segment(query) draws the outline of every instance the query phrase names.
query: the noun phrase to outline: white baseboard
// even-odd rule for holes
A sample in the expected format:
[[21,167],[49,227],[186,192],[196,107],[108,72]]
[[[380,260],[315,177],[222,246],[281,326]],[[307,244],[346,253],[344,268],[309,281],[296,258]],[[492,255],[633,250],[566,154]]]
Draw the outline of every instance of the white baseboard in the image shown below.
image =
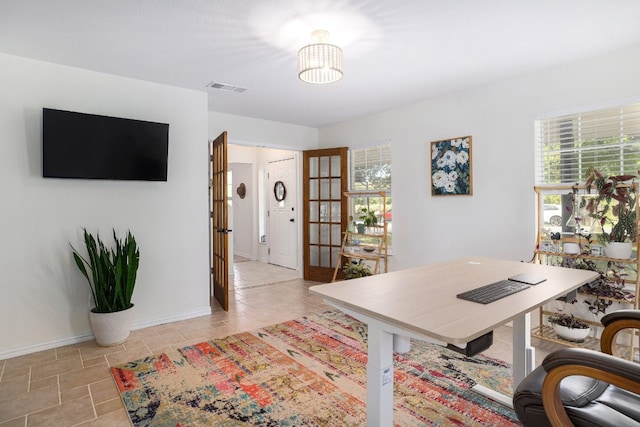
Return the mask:
[[211,314],[211,306],[206,306],[193,311],[181,314],[154,320],[136,323],[133,325],[132,329],[136,330],[168,323],[199,317],[206,316]]
[[24,355],[47,350],[58,347],[75,344],[94,339],[94,335],[91,333],[86,333],[84,334],[66,337],[44,342],[16,348],[8,351],[0,352],[0,360],[7,359]]
[[255,256],[250,253],[248,253],[241,251],[234,251],[234,256],[238,256],[249,259],[250,260],[254,260],[256,259]]
[[[0,360],[3,360],[20,356],[41,351],[49,350],[53,348],[80,343],[94,339],[93,333],[86,333],[84,334],[76,335],[57,339],[0,352]],[[206,316],[211,314],[211,306],[206,306],[193,311],[181,314],[149,321],[134,323],[131,330],[137,330],[168,323],[199,317]]]

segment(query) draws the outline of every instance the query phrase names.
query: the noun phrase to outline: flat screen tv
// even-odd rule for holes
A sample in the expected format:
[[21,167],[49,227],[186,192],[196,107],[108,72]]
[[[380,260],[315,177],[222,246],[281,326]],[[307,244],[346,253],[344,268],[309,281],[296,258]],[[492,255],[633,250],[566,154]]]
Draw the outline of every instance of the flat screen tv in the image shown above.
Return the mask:
[[162,181],[167,181],[168,136],[169,124],[160,123],[43,108],[43,177],[56,178]]

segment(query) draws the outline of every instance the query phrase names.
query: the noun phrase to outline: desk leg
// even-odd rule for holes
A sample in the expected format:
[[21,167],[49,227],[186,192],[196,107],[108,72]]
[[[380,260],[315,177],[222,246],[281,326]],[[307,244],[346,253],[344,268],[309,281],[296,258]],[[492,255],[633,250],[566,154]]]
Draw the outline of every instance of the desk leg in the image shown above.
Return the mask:
[[534,369],[535,361],[535,350],[531,345],[530,312],[520,316],[513,320],[513,389],[514,391],[522,380]]
[[393,350],[395,353],[399,353],[403,354],[408,353],[411,349],[411,342],[409,337],[404,336],[396,334],[393,334]]
[[389,427],[393,425],[393,334],[385,331],[374,325],[368,324],[368,352],[367,375],[367,399],[366,403],[367,413],[367,427]]
[[[512,370],[513,386],[513,392],[522,380],[534,369],[535,361],[535,349],[531,346],[530,333],[530,314],[527,313],[514,319],[512,328],[513,356]],[[513,408],[512,400],[512,396],[506,396],[499,393],[480,384],[476,384],[473,388],[476,392],[492,399],[508,407]]]

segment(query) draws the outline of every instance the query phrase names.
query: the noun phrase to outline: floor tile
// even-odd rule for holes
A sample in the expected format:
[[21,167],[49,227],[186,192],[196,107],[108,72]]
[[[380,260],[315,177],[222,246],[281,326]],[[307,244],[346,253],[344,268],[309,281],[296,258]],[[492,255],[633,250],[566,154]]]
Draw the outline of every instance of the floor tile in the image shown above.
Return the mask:
[[5,380],[0,382],[0,401],[16,395],[28,392],[29,388],[30,379],[28,375],[23,375]]
[[54,408],[59,405],[59,398],[58,387],[54,385],[22,394],[0,401],[0,422],[4,422],[28,414],[48,408]]
[[92,402],[90,397],[88,396],[82,398],[63,403],[53,408],[41,411],[28,415],[27,420],[27,427],[71,426],[94,419],[96,418]]
[[79,354],[77,354],[66,358],[45,363],[40,363],[33,365],[31,373],[31,380],[36,381],[63,373],[81,369],[83,368],[82,360]]
[[98,365],[67,373],[61,374],[60,377],[60,387],[62,391],[69,390],[94,383],[110,378],[110,372],[106,363],[101,365]]
[[24,369],[33,365],[56,360],[56,350],[54,349],[38,352],[6,360],[3,377],[4,378],[10,373],[18,371],[24,371]]
[[107,413],[104,415],[99,416],[95,419],[79,425],[76,427],[110,427],[121,426],[130,427],[131,423],[130,424],[129,418],[124,408],[119,409],[119,410]]
[[98,403],[96,404],[94,401],[96,415],[99,417],[103,416],[107,414],[121,410],[124,408],[123,404],[119,396],[115,398],[104,402]]
[[0,427],[25,427],[26,423],[26,415],[4,422],[0,422]]

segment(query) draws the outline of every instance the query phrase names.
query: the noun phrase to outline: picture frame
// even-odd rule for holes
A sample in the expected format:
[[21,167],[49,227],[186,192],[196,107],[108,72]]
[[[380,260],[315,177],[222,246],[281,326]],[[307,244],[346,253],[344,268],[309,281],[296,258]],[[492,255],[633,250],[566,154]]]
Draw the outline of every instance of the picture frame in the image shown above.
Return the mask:
[[466,136],[430,142],[431,166],[431,195],[436,196],[459,195],[472,195],[472,136]]

